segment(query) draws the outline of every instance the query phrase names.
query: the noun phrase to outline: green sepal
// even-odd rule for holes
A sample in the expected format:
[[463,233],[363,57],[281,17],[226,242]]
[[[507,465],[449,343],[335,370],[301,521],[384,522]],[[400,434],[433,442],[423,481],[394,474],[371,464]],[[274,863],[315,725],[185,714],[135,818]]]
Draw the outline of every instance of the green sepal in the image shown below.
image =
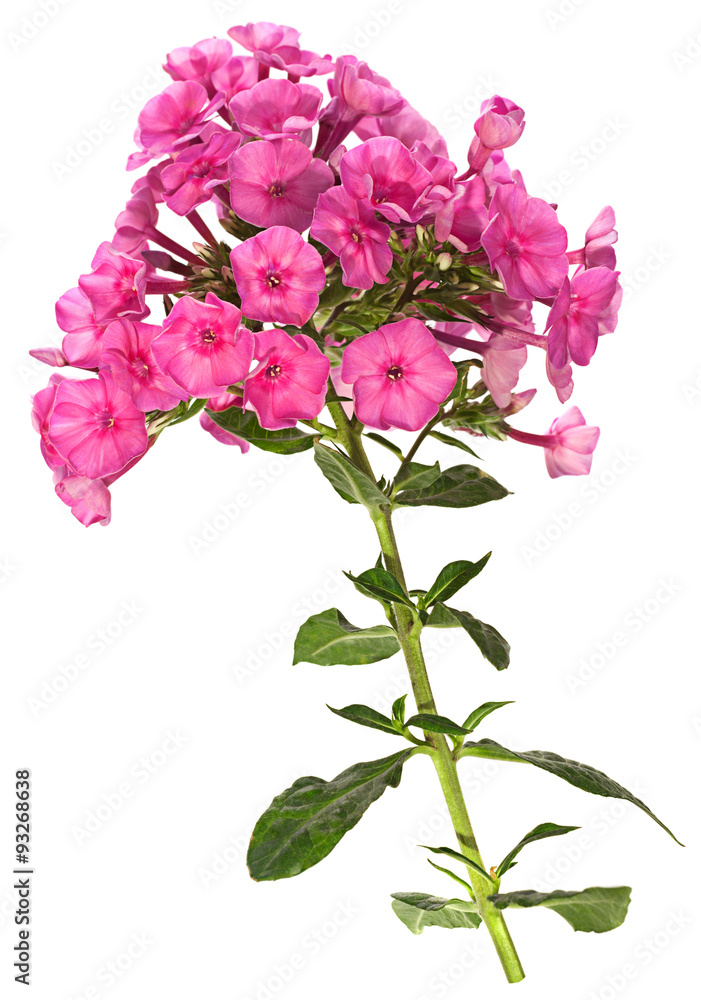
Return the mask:
[[389,503],[388,499],[381,491],[373,480],[355,466],[346,456],[335,450],[315,442],[314,447],[314,458],[321,471],[340,496],[349,503],[361,503],[370,510],[378,510]]
[[491,557],[490,551],[477,562],[472,562],[465,560],[454,561],[444,567],[426,594],[424,600],[426,609],[437,602],[444,602],[453,596],[482,571]]
[[562,826],[548,822],[537,826],[523,837],[505,857],[496,868],[496,877],[501,878],[505,872],[517,864],[514,859],[524,847],[531,843],[544,839],[568,833],[581,828],[577,826]]
[[333,713],[343,718],[363,726],[375,729],[395,735],[402,735],[400,731],[393,725],[392,720],[378,712],[368,706],[357,704],[353,704],[341,709],[335,709],[328,705],[327,706]]
[[414,609],[414,605],[394,576],[387,570],[378,566],[365,571],[356,577],[350,573],[344,571],[344,575],[353,583],[357,590],[365,595],[379,601],[385,605],[392,603],[400,603]]
[[435,926],[451,929],[476,929],[481,921],[475,903],[460,899],[446,899],[422,893],[400,893],[392,893],[392,908],[399,919],[415,934],[420,934],[425,927]]
[[212,420],[219,426],[259,449],[279,454],[295,454],[312,448],[315,438],[296,427],[275,431],[262,428],[254,412],[250,410],[244,412],[241,407],[234,405],[223,411],[206,411]]
[[300,778],[289,788],[276,797],[255,825],[247,854],[247,864],[252,878],[257,881],[274,880],[298,875],[326,857],[347,832],[355,826],[370,805],[389,787],[397,787],[401,779],[403,765],[416,750],[410,748],[378,760],[352,765],[330,781],[312,776]]
[[445,470],[430,486],[420,489],[412,489],[404,490],[398,494],[394,501],[394,506],[420,506],[424,505],[455,508],[471,507],[506,497],[510,492],[490,476],[473,466],[467,465],[458,465]]
[[338,609],[333,608],[310,617],[300,628],[295,639],[293,664],[305,662],[326,666],[341,664],[351,665],[371,663],[390,657],[400,650],[397,635],[391,627],[383,625],[362,629],[351,624]]
[[630,900],[631,888],[624,886],[610,888],[591,887],[581,891],[563,891],[559,890],[547,893],[528,890],[488,896],[489,900],[499,909],[543,906],[553,910],[566,920],[575,931],[602,933],[612,930],[621,925],[625,920]]
[[466,612],[447,607],[438,601],[424,624],[429,627],[446,628],[461,627],[465,630],[475,643],[484,657],[498,670],[503,670],[509,666],[510,658],[510,645],[498,631],[492,626],[483,622]]

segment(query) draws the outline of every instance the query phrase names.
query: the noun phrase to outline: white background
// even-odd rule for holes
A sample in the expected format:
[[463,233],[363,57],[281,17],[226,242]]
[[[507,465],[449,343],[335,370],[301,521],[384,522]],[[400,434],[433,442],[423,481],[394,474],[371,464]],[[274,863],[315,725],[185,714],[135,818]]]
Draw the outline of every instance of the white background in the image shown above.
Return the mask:
[[[397,748],[386,736],[335,719],[324,706],[362,701],[384,710],[408,686],[399,658],[364,667],[291,667],[292,634],[307,615],[337,605],[357,624],[375,624],[376,613],[339,574],[372,565],[377,548],[362,511],[344,506],[305,455],[293,461],[221,447],[193,422],[165,435],[147,459],[113,488],[113,525],[84,529],[55,497],[28,418],[28,396],[42,387],[51,371],[26,359],[26,350],[56,342],[52,303],[85,272],[98,242],[109,239],[134,177],[123,173],[140,104],[169,81],[157,70],[167,51],[253,19],[293,23],[309,48],[364,57],[445,133],[455,162],[463,165],[478,102],[496,91],[525,107],[528,127],[508,160],[523,171],[529,191],[557,201],[574,248],[601,206],[615,206],[626,299],[616,335],[605,339],[589,369],[578,371],[574,401],[602,431],[591,480],[549,480],[537,449],[483,442],[477,450],[515,496],[475,511],[422,511],[406,517],[398,530],[412,586],[427,586],[445,562],[495,552],[489,567],[465,596],[470,610],[501,628],[514,647],[511,670],[498,675],[463,638],[430,650],[439,710],[458,719],[484,700],[515,699],[482,732],[517,749],[549,749],[600,767],[644,798],[689,846],[683,851],[635,807],[584,794],[535,769],[481,762],[461,764],[468,801],[486,862],[493,865],[530,827],[545,820],[582,826],[580,832],[526,849],[505,888],[578,888],[629,883],[634,895],[627,923],[609,935],[577,934],[549,911],[513,912],[509,922],[529,977],[507,995],[580,1000],[692,995],[698,908],[694,896],[699,814],[696,770],[701,734],[697,641],[698,418],[701,411],[701,351],[698,345],[698,113],[701,76],[701,22],[695,3],[672,0],[652,10],[630,0],[484,3],[368,0],[331,6],[318,0],[200,3],[148,0],[44,2],[14,1],[3,9],[4,143],[0,249],[5,353],[2,425],[6,431],[1,549],[4,662],[1,728],[0,979],[4,996],[25,995],[13,979],[11,799],[15,768],[31,767],[34,786],[34,996],[43,1000],[112,997],[320,998],[505,996],[507,990],[485,933],[430,930],[415,939],[391,913],[389,894],[402,889],[452,895],[453,884],[429,867],[416,843],[453,844],[430,763],[421,757],[322,864],[294,880],[256,885],[247,876],[244,847],[256,818],[273,796],[303,773],[331,777],[355,761],[383,756]],[[534,360],[520,386],[542,387],[519,426],[541,433],[561,409]],[[425,457],[456,460],[438,446]]]

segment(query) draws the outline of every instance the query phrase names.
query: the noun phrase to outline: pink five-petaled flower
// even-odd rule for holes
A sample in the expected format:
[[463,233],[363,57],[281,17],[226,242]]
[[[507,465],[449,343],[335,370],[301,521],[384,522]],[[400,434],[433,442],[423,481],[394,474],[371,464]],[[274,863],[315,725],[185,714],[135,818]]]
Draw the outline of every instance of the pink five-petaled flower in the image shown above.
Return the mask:
[[575,405],[553,422],[547,435],[539,435],[527,433],[510,428],[508,432],[511,437],[518,441],[543,447],[545,451],[546,466],[550,477],[555,478],[564,475],[588,475],[591,468],[592,456],[599,438],[600,431],[598,427],[588,426],[580,410]]
[[318,196],[334,184],[334,176],[330,167],[318,158],[314,158],[308,147],[297,139],[277,139],[248,143],[234,153],[229,162],[231,207],[237,215],[246,221],[263,228],[279,225],[284,225],[301,232],[309,228]]
[[483,169],[492,152],[512,146],[520,137],[525,126],[525,112],[512,101],[496,95],[482,103],[480,116],[475,123],[474,128],[476,134],[468,150],[468,160],[471,172],[478,173]]
[[111,522],[111,497],[109,489],[102,479],[93,480],[87,477],[68,474],[56,482],[55,489],[56,494],[70,509],[72,514],[86,527],[96,523],[106,526]]
[[365,116],[387,116],[398,113],[405,106],[406,101],[398,91],[392,87],[388,80],[376,73],[364,62],[351,55],[343,55],[336,60],[334,77],[328,82],[329,90],[338,103],[337,112],[343,120],[355,120]]
[[240,244],[231,251],[231,265],[238,291],[241,297],[243,314],[250,319],[282,323],[302,327],[318,308],[319,294],[325,286],[326,276],[323,261],[317,250],[308,243],[293,229],[282,226],[273,226]]
[[566,229],[558,221],[555,210],[542,199],[529,197],[523,188],[514,183],[498,186],[490,205],[490,221],[482,236],[482,245],[487,252],[492,269],[496,269],[503,283],[507,295],[520,300],[552,296],[558,292],[567,274],[568,264],[565,252],[567,241]]
[[241,142],[240,134],[233,132],[215,132],[206,143],[198,143],[184,149],[175,156],[174,162],[168,165],[162,172],[162,179],[165,190],[164,200],[170,209],[177,214],[183,216],[188,214],[198,205],[210,200],[212,188],[228,179],[228,159]]
[[343,272],[343,283],[347,286],[359,289],[371,289],[375,283],[386,283],[393,257],[388,241],[391,234],[390,226],[377,220],[374,212],[367,202],[355,200],[342,186],[336,186],[327,191],[319,198],[311,228],[311,235],[339,256]]
[[69,363],[75,367],[88,368],[97,368],[99,364],[102,337],[109,320],[103,323],[97,323],[93,306],[89,298],[79,286],[66,292],[56,303],[55,307],[57,324],[66,334],[63,339],[62,350]]
[[270,54],[281,46],[292,47],[298,47],[300,33],[294,28],[269,22],[250,22],[245,25],[234,26],[227,31],[228,35],[244,48],[256,54]]
[[126,315],[135,320],[144,318],[150,311],[145,304],[147,269],[145,262],[116,251],[111,243],[103,242],[98,249],[91,265],[93,269],[92,273],[79,277],[79,287],[89,299],[93,309],[96,322],[101,324]]
[[175,383],[173,379],[163,373],[157,364],[152,349],[153,338],[162,332],[160,326],[121,319],[110,324],[105,333],[102,343],[101,365],[109,370],[119,388],[131,396],[136,407],[143,412],[155,410],[169,411],[181,401],[189,398],[188,392]]
[[344,383],[353,384],[353,395],[356,414],[362,423],[384,430],[399,428],[410,431],[420,430],[434,415],[456,383],[456,369],[425,325],[414,317],[382,326],[378,330],[362,336],[350,344],[344,352],[341,373]]
[[311,338],[303,334],[289,335],[281,330],[269,330],[256,335],[255,357],[260,363],[244,383],[244,408],[251,404],[262,427],[272,430],[293,427],[299,419],[311,420],[318,416],[324,406],[330,363]]
[[318,120],[323,94],[318,88],[308,84],[295,84],[283,79],[266,79],[258,83],[249,90],[236,94],[229,103],[229,107],[243,135],[267,138],[281,137],[306,132],[312,128]]
[[399,140],[392,137],[377,137],[368,140],[346,153],[340,162],[340,173],[344,188],[356,199],[369,199],[371,205],[391,222],[407,221],[415,222],[422,216],[424,209],[420,203],[423,195],[433,186],[433,179],[429,171],[419,163]]
[[240,325],[241,311],[232,304],[221,300],[212,292],[208,292],[205,301],[186,296],[179,299],[164,322],[162,331],[152,342],[153,353],[159,367],[192,396],[203,398],[218,394],[229,385],[240,381],[248,374],[253,355],[253,337],[250,331]]
[[130,396],[122,391],[108,374],[101,373],[98,378],[82,381],[64,380],[57,388],[53,411],[50,418],[48,435],[50,443],[77,475],[97,479],[119,472],[131,461],[144,453],[148,445],[144,413],[136,408]]
[[212,79],[212,75],[232,58],[232,47],[229,40],[211,37],[203,40],[190,47],[176,48],[168,54],[163,68],[176,81],[192,81],[198,83],[208,91],[209,96],[213,97],[217,89]]
[[217,101],[209,102],[207,91],[198,83],[190,81],[172,83],[161,93],[150,99],[145,105],[138,118],[137,140],[145,150],[153,156],[169,153],[198,134],[208,117],[219,105]]
[[607,266],[578,270],[570,280],[566,278],[549,313],[546,325],[548,332],[548,357],[555,369],[563,369],[570,359],[580,366],[588,365],[596,349],[599,336],[615,329],[620,286],[617,279],[619,272],[611,271]]
[[613,245],[617,240],[618,234],[615,228],[615,211],[609,206],[605,206],[586,231],[584,249],[567,253],[569,264],[583,264],[587,268],[602,266],[614,270],[616,266],[616,255]]

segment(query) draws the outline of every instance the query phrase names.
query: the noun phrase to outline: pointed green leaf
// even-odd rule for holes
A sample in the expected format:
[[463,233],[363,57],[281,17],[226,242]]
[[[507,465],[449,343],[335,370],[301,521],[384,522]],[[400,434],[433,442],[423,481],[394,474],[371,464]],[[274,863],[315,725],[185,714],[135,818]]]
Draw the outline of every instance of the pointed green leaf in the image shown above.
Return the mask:
[[442,569],[437,578],[426,594],[425,599],[425,606],[429,607],[436,602],[445,602],[481,572],[489,560],[491,551],[475,563],[465,560],[452,561]]
[[413,716],[405,722],[407,726],[416,726],[427,732],[433,732],[445,734],[458,737],[468,735],[469,731],[443,716],[421,713]]
[[341,709],[335,709],[327,705],[328,708],[335,714],[343,718],[361,725],[380,730],[395,735],[401,735],[397,728],[393,726],[392,720],[381,714],[368,706],[357,704],[353,704]]
[[314,446],[314,455],[316,463],[337,492],[349,503],[360,503],[372,510],[389,503],[388,498],[380,491],[375,482],[357,468],[347,457],[332,449],[317,442]]
[[364,436],[372,440],[381,445],[391,452],[401,460],[404,458],[402,451],[396,444],[383,436],[374,432],[365,432]]
[[326,857],[347,832],[355,826],[370,805],[389,787],[396,787],[400,782],[403,764],[416,751],[409,749],[378,760],[353,765],[330,781],[311,776],[298,779],[292,786],[277,796],[256,823],[248,849],[247,862],[251,876],[255,881],[273,880],[295,876],[313,866]]
[[405,705],[407,697],[407,694],[406,694],[396,699],[392,706],[392,719],[402,726],[404,725],[405,713]]
[[435,926],[453,929],[477,928],[481,922],[474,903],[459,899],[445,899],[422,893],[400,893],[392,893],[393,900],[392,908],[400,920],[415,934],[420,934],[425,927]]
[[390,626],[376,626],[364,629],[358,628],[351,624],[338,609],[333,608],[309,618],[300,628],[295,639],[293,664],[305,662],[326,666],[340,664],[354,665],[376,662],[394,655],[400,648],[396,633]]
[[355,586],[360,592],[377,600],[384,604],[397,602],[414,609],[414,606],[395,577],[387,570],[377,566],[362,573],[357,577],[347,572],[343,573]]
[[265,429],[261,427],[254,412],[249,410],[244,412],[241,407],[234,405],[223,411],[206,411],[212,420],[219,426],[261,450],[282,454],[293,454],[310,449],[314,442],[313,436],[304,432],[296,427],[275,431]]
[[478,864],[474,862],[462,854],[448,847],[443,847],[437,848],[426,845],[418,845],[434,853],[443,854],[465,865],[470,869],[474,871],[494,886],[494,879]]
[[484,718],[501,707],[514,703],[513,701],[506,701],[502,702],[488,702],[484,703],[472,712],[468,717],[463,724],[470,732],[474,730]]
[[499,879],[508,870],[513,867],[516,863],[514,859],[526,845],[544,839],[555,836],[562,835],[581,828],[577,826],[562,826],[551,823],[544,823],[539,825],[525,835],[505,857],[496,869],[496,875]]
[[433,437],[438,440],[447,445],[455,447],[468,453],[476,459],[481,460],[481,458],[466,444],[460,439],[438,431],[434,430],[429,432],[429,436]]
[[394,502],[396,506],[418,506],[425,505],[456,508],[469,507],[506,497],[510,493],[495,480],[474,466],[460,465],[447,469],[429,486],[422,489],[407,489],[399,493]]
[[437,870],[451,878],[454,881],[462,886],[467,891],[470,896],[470,898],[474,900],[474,894],[471,886],[452,871],[437,864],[430,859],[426,859],[431,866]]
[[425,624],[429,627],[436,627],[440,628],[460,626],[468,633],[488,661],[499,670],[506,669],[509,665],[510,646],[501,634],[492,626],[477,619],[469,613],[446,607],[443,603],[437,602]]
[[577,931],[601,933],[614,929],[624,922],[629,904],[631,891],[629,887],[622,886],[609,888],[591,887],[581,891],[556,891],[545,893],[528,890],[488,896],[492,903],[499,908],[544,906],[558,913]]
[[419,490],[431,485],[438,477],[442,473],[437,461],[433,466],[429,466],[414,462],[409,462],[401,466],[394,481],[395,488]]
[[501,761],[529,763],[561,778],[576,787],[593,794],[621,799],[631,802],[647,814],[671,836],[677,843],[681,844],[668,827],[639,799],[621,785],[600,771],[588,765],[564,758],[554,753],[545,751],[512,751],[489,739],[484,739],[475,743],[466,743],[459,753],[459,757],[473,756]]

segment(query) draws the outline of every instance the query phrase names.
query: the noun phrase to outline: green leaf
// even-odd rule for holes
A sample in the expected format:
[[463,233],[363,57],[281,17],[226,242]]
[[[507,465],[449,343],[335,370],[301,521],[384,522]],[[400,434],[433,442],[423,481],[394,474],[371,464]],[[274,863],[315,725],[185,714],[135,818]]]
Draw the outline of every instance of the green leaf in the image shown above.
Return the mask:
[[370,805],[389,787],[398,787],[403,765],[414,752],[411,748],[378,760],[353,765],[330,781],[312,776],[300,778],[289,788],[276,797],[256,823],[248,850],[247,863],[252,878],[257,881],[273,880],[295,876],[313,866],[326,857],[346,833],[355,826]]
[[425,624],[429,627],[447,628],[461,626],[470,636],[488,661],[499,670],[506,669],[509,665],[510,647],[508,643],[494,627],[479,620],[467,612],[459,611],[437,602]]
[[393,656],[400,648],[396,634],[392,628],[384,625],[363,629],[353,626],[338,609],[333,608],[309,618],[300,628],[295,639],[293,664],[305,662],[326,666],[340,664],[350,665],[372,663]]
[[407,695],[406,694],[396,699],[392,706],[392,717],[399,725],[404,726],[405,712],[405,706]]
[[425,606],[429,607],[438,601],[444,602],[450,598],[481,572],[489,560],[491,551],[475,563],[465,560],[459,560],[450,563],[443,568],[425,596]]
[[510,493],[495,480],[474,466],[460,465],[447,469],[429,486],[422,489],[413,489],[402,491],[394,501],[396,506],[419,506],[424,505],[455,508],[470,507],[505,497]]
[[340,268],[337,273],[319,296],[319,309],[326,309],[334,307],[349,298],[352,293],[353,289],[343,284],[343,274]]
[[624,922],[629,904],[631,891],[629,887],[622,886],[609,888],[591,887],[581,891],[556,891],[545,893],[527,890],[489,896],[490,901],[499,908],[544,906],[558,913],[577,931],[602,933],[614,929]]
[[496,869],[496,875],[499,879],[507,871],[517,863],[513,860],[527,844],[555,836],[562,835],[581,828],[577,826],[562,826],[551,823],[544,823],[539,825],[525,835],[505,857]]
[[401,466],[394,481],[395,488],[409,488],[417,490],[431,485],[439,477],[441,470],[437,461],[433,466],[429,466],[414,462],[410,462]]
[[481,460],[480,456],[475,453],[471,448],[460,439],[439,431],[434,430],[429,432],[429,436],[433,437],[443,443],[460,449],[477,459]]
[[354,585],[360,592],[377,600],[384,604],[394,602],[401,603],[413,609],[414,606],[395,577],[387,570],[376,566],[370,570],[366,570],[357,577],[348,572],[344,572],[345,576],[352,581]]
[[234,405],[223,411],[207,411],[212,420],[221,427],[262,450],[282,454],[292,454],[302,452],[311,448],[314,442],[313,436],[304,432],[296,427],[275,431],[268,430],[261,427],[253,410],[244,412],[239,406]]
[[472,712],[468,717],[463,724],[470,732],[474,730],[484,718],[499,708],[515,702],[512,701],[506,701],[502,702],[488,702],[484,703]]
[[403,454],[400,448],[393,442],[379,434],[372,432],[365,432],[364,436],[381,445],[394,454],[403,461]]
[[446,734],[457,737],[460,736],[468,735],[469,731],[446,718],[438,715],[428,714],[421,713],[413,716],[405,722],[407,726],[415,726],[420,728],[425,731]]
[[400,893],[392,893],[392,908],[400,920],[415,934],[420,934],[425,927],[435,926],[453,929],[478,928],[481,919],[476,911],[476,904],[462,899],[446,899],[422,893]]
[[328,708],[335,714],[343,718],[361,725],[380,730],[395,735],[401,735],[397,728],[392,724],[392,720],[381,714],[368,706],[358,704],[354,704],[341,709],[335,709],[327,705]]
[[418,845],[437,854],[443,854],[465,865],[470,869],[474,871],[482,877],[489,883],[495,885],[494,879],[478,864],[472,861],[464,855],[448,847],[443,847],[437,848],[426,845]]
[[683,846],[666,825],[639,799],[621,785],[600,771],[588,765],[564,758],[554,753],[545,751],[512,751],[489,739],[484,739],[475,743],[467,743],[459,753],[459,757],[474,756],[501,761],[529,763],[561,778],[576,787],[593,794],[621,799],[631,802],[647,814],[671,836],[676,842]]
[[349,503],[360,503],[372,510],[389,503],[388,499],[371,479],[356,467],[347,457],[332,449],[317,442],[314,446],[314,455],[316,463],[337,492]]
[[465,889],[474,901],[474,894],[471,886],[467,882],[462,879],[455,873],[448,869],[438,865],[430,859],[426,859],[431,866],[435,869],[446,875]]

